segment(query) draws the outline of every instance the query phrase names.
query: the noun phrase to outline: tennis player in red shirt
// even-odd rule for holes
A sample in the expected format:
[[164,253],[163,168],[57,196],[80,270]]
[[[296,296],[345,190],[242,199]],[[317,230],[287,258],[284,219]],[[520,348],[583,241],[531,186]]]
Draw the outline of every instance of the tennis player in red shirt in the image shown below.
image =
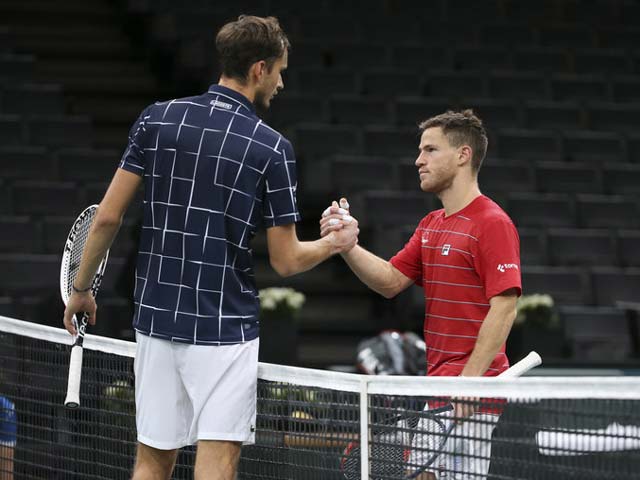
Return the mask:
[[[505,352],[505,343],[516,315],[516,301],[521,292],[519,241],[517,230],[508,215],[493,201],[481,193],[478,182],[478,173],[486,153],[488,141],[482,122],[470,109],[460,112],[449,111],[420,123],[421,136],[416,164],[421,190],[437,194],[444,208],[432,212],[422,219],[404,248],[387,261],[358,246],[341,255],[353,271],[368,287],[390,299],[415,283],[423,288],[425,300],[424,337],[427,347],[427,376],[495,376],[510,367]],[[458,418],[473,417],[473,422],[460,422],[450,439],[452,443],[420,479],[450,479],[483,478],[488,474],[490,453],[490,438],[498,418],[497,411],[490,409],[475,409],[472,403],[457,402],[453,415]],[[344,226],[343,216],[348,215],[346,199],[341,199],[341,207],[335,202],[326,210],[320,223],[322,236]],[[420,465],[420,448],[416,445],[409,463]],[[347,223],[353,217],[345,216]]]

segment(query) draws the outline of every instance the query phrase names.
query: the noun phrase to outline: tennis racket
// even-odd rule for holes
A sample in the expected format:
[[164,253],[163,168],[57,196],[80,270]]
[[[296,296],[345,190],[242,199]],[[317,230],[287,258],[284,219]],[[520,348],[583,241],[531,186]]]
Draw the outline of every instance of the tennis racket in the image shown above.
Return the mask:
[[[442,452],[449,437],[457,424],[455,420],[450,413],[453,409],[453,405],[449,404],[444,406],[420,412],[411,412],[411,415],[400,415],[393,418],[392,425],[387,426],[384,432],[373,433],[373,441],[370,449],[371,467],[370,475],[372,479],[385,478],[414,479],[431,466]],[[360,460],[361,455],[359,441],[352,441],[345,448],[341,462],[341,470],[346,480],[360,480],[361,467]],[[425,439],[420,448],[431,454],[419,468],[407,474],[407,465],[411,452],[411,441],[420,420],[420,434]],[[498,376],[511,378],[520,376],[527,371],[541,364],[542,359],[535,351],[531,353]]]
[[[60,274],[60,289],[62,300],[66,306],[73,291],[72,287],[78,272],[83,252],[89,233],[91,225],[98,209],[98,205],[91,205],[82,212],[75,221],[66,240],[62,258]],[[89,315],[83,312],[80,323],[74,314],[74,321],[78,334],[71,350],[67,390],[65,406],[69,408],[78,408],[80,404],[79,395],[83,353],[83,342]],[[108,250],[99,265],[91,284],[91,293],[95,298],[102,280],[108,257]]]

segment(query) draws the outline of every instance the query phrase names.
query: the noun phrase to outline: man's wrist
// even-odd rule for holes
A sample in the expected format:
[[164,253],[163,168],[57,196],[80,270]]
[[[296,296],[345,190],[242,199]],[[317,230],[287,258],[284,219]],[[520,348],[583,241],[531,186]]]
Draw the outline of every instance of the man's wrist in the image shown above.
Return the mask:
[[77,293],[86,293],[90,291],[91,289],[91,285],[85,288],[79,288],[74,284],[72,284],[72,290]]

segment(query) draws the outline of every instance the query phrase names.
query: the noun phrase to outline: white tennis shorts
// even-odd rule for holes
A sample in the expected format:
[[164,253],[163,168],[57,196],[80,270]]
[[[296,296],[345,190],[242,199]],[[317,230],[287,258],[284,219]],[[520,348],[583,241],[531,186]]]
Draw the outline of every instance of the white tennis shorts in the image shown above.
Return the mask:
[[[425,471],[433,473],[438,480],[480,480],[487,477],[490,465],[491,449],[491,438],[500,415],[483,413],[478,413],[473,415],[467,420],[458,424],[451,433],[444,446],[443,451]],[[413,439],[409,461],[411,465],[420,465],[425,463],[432,454],[420,446],[426,443],[424,439],[425,434],[417,433]],[[424,419],[421,419],[417,427],[417,431],[426,430],[423,425]],[[453,412],[449,411],[441,415],[453,416]]]
[[136,357],[134,362],[137,436],[138,442],[158,449],[169,450],[195,444],[200,440],[213,440],[230,441],[251,444],[255,443],[255,428],[259,339],[242,344],[215,346],[192,345],[172,342],[136,333],[137,346]]

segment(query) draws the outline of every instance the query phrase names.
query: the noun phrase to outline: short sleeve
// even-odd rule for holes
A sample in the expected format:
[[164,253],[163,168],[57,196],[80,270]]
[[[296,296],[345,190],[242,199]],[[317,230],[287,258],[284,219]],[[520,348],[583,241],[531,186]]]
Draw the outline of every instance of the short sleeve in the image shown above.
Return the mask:
[[414,281],[417,286],[422,286],[422,228],[420,224],[409,240],[399,252],[390,259],[390,263],[403,274]]
[[147,133],[147,128],[146,123],[149,117],[149,112],[151,107],[147,107],[140,115],[131,128],[129,134],[127,147],[120,161],[119,167],[126,170],[141,176],[144,174],[145,167],[144,156],[144,150]]
[[290,142],[283,138],[280,145],[280,155],[271,159],[265,174],[265,193],[263,205],[263,221],[266,228],[293,223],[302,220],[298,211],[296,198],[297,180],[296,164],[294,152]]
[[485,289],[485,296],[489,299],[507,290],[515,288],[520,296],[521,290],[520,243],[517,231],[512,222],[504,217],[483,224],[482,229],[478,237],[479,241],[477,245],[478,250],[475,255],[476,269],[480,276]]

